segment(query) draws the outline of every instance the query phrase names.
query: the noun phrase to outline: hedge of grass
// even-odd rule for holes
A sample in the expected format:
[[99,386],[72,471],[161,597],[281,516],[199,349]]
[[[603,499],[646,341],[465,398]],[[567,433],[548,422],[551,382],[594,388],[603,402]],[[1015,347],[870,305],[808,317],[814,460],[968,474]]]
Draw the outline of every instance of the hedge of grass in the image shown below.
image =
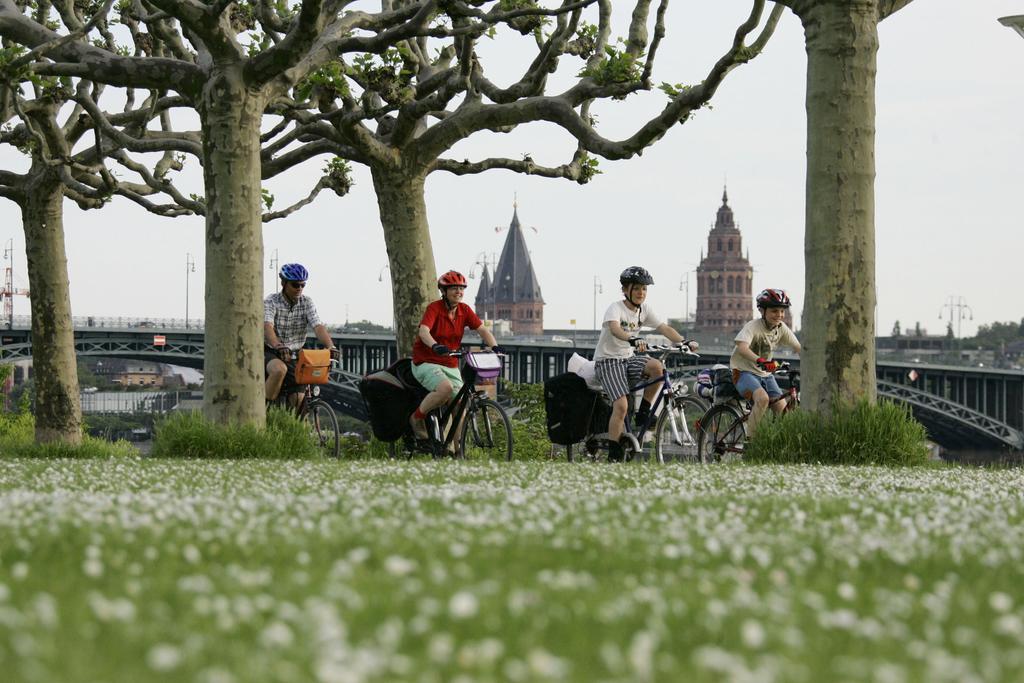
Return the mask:
[[151,456],[156,457],[215,459],[233,459],[246,458],[269,459],[318,459],[322,456],[310,437],[309,427],[294,416],[290,411],[272,407],[267,414],[266,426],[263,430],[251,425],[226,426],[213,423],[197,412],[184,413],[171,416],[156,424]]
[[769,414],[761,423],[744,452],[744,461],[758,463],[810,463],[864,465],[921,465],[928,461],[927,435],[923,426],[913,418],[909,407],[885,400],[873,404],[865,400],[856,403],[839,405],[828,415],[800,409],[776,418]]
[[36,444],[35,439],[35,423],[34,416],[25,410],[17,412],[0,412],[0,457],[21,458],[71,458],[84,459],[136,457],[140,453],[134,446],[125,441],[112,442],[84,434],[81,444],[73,445],[62,443]]

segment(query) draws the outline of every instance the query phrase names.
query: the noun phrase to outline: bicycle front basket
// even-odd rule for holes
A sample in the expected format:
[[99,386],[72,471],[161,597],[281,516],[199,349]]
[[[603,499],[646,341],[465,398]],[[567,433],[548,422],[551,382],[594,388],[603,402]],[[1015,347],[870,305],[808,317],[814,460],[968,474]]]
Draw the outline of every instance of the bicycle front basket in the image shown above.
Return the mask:
[[477,380],[494,380],[501,374],[502,366],[502,360],[499,355],[492,353],[468,353],[466,357],[466,364],[475,370]]
[[302,349],[299,354],[299,358],[295,370],[295,382],[300,385],[311,384],[324,384],[329,381],[330,359],[330,351],[326,349],[315,350],[311,349]]

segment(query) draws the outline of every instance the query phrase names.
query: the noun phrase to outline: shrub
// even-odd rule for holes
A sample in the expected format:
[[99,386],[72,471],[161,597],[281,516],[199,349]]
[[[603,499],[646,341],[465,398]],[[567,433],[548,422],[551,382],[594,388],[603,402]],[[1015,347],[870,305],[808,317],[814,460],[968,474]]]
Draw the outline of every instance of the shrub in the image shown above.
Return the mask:
[[239,425],[225,426],[212,423],[197,412],[177,414],[156,424],[152,453],[153,457],[205,458],[314,459],[321,457],[318,449],[311,440],[308,427],[287,410],[272,407],[267,414],[266,428],[260,429],[251,425]]
[[35,444],[35,423],[33,414],[26,411],[0,413],[0,456],[20,458],[65,458],[90,459],[135,457],[139,455],[139,451],[126,441],[110,442],[106,440],[85,435],[80,446],[63,443]]
[[503,388],[516,408],[510,416],[513,430],[514,459],[538,459],[550,457],[552,445],[547,435],[544,399],[544,387],[543,383],[531,384],[520,384],[506,383]]
[[386,459],[390,458],[389,448],[390,444],[379,440],[372,436],[368,438],[351,436],[342,436],[340,444],[340,458],[345,459]]
[[748,462],[904,465],[920,465],[928,460],[927,435],[924,427],[913,418],[909,408],[887,400],[874,404],[864,400],[854,404],[839,405],[830,415],[798,410],[774,419],[770,416],[762,421],[744,452],[744,459]]

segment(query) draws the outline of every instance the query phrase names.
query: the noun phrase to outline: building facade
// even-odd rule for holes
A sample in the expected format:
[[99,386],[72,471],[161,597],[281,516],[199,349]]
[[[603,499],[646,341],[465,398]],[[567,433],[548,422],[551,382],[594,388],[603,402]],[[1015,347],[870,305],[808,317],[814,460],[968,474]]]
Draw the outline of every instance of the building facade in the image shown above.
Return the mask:
[[734,335],[743,325],[754,317],[753,293],[752,289],[753,269],[749,261],[749,255],[743,255],[741,234],[728,203],[727,191],[723,189],[722,204],[717,213],[715,223],[708,236],[706,256],[702,250],[700,265],[697,269],[697,288],[696,331],[727,335]]
[[486,320],[507,320],[514,335],[543,335],[543,299],[515,206],[514,212],[498,263],[493,274],[484,266],[481,282],[474,303],[478,315]]

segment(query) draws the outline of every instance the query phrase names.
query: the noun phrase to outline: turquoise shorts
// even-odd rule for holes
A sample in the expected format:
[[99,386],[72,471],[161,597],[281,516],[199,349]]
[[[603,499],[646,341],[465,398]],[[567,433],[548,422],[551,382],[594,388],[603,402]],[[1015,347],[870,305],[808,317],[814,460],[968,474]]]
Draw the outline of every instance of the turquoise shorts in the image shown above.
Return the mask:
[[453,393],[457,393],[463,387],[463,381],[458,367],[453,368],[437,364],[424,362],[418,365],[412,365],[412,374],[420,384],[432,393],[443,380],[447,380],[452,384]]

